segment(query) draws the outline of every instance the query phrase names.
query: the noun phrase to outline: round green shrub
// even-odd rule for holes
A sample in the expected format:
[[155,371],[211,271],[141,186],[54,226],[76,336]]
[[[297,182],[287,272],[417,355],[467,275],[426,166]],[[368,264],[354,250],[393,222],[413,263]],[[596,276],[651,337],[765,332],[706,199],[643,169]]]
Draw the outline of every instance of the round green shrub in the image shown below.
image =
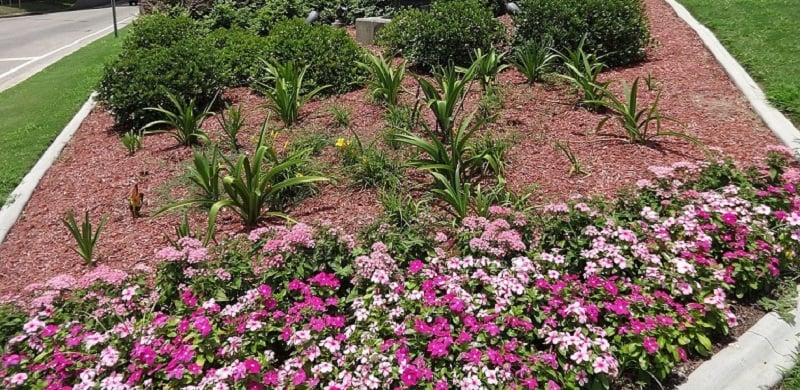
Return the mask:
[[[366,76],[365,71],[355,64],[363,59],[364,51],[343,29],[336,29],[327,25],[319,24],[310,25],[298,18],[278,22],[267,37],[269,58],[265,59],[273,63],[285,63],[291,61],[299,67],[309,66],[305,76],[305,82],[308,88],[324,85],[332,86],[324,90],[322,94],[342,93],[350,91],[361,86]],[[261,77],[267,73],[262,66]]]
[[267,57],[267,40],[239,27],[229,29],[221,28],[214,31],[208,36],[211,45],[215,48],[224,68],[230,75],[228,86],[246,86],[252,83],[263,65],[261,59]]
[[485,51],[502,43],[505,35],[504,25],[493,17],[491,10],[477,0],[439,0],[432,3],[429,10],[409,9],[398,14],[378,33],[377,42],[392,51],[399,53],[413,65],[429,68],[451,64],[465,66],[470,64],[472,51],[479,48]]
[[123,51],[139,49],[147,49],[157,47],[168,47],[185,39],[195,39],[205,34],[206,30],[193,19],[187,16],[171,16],[160,13],[145,15],[133,21],[132,26],[132,30],[126,37],[123,43]]
[[628,64],[643,60],[646,55],[645,49],[650,40],[648,20],[643,8],[642,0],[520,0],[520,11],[514,17],[514,21],[517,26],[514,39],[517,44],[527,41],[545,42],[552,39],[556,50],[563,51],[577,48],[582,37],[586,34],[584,49],[587,53],[596,53],[606,65],[615,66]]
[[171,47],[155,47],[148,49],[140,49],[124,50],[120,56],[105,66],[104,73],[97,88],[99,101],[113,112],[118,124],[128,128],[138,128],[158,118],[157,113],[144,109],[148,107],[170,107],[166,91],[185,99],[196,98],[201,106],[207,105],[218,91],[228,83],[229,77],[221,59],[207,38],[177,40]]

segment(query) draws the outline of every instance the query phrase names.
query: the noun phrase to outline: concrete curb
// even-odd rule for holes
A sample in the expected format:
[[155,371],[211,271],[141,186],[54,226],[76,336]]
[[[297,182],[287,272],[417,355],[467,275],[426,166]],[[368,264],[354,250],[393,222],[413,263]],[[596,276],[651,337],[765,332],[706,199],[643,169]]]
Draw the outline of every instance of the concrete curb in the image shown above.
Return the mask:
[[[769,389],[780,383],[783,378],[782,370],[791,368],[794,364],[800,326],[797,322],[790,324],[784,321],[776,313],[768,313],[734,342],[705,362],[690,374],[686,382],[677,388],[681,390],[746,389]],[[796,308],[792,312],[796,318],[800,318],[800,302],[797,302]]]
[[97,94],[93,93],[44,153],[33,167],[9,196],[7,203],[0,210],[0,245],[3,242],[7,234],[18,219],[36,187],[48,169],[58,158],[62,150],[78,129],[83,121],[86,117],[96,105],[94,97]]
[[747,99],[753,108],[766,124],[781,140],[786,146],[792,148],[800,146],[800,131],[782,114],[776,109],[770,105],[764,93],[757,84],[744,69],[723,46],[712,32],[696,20],[685,7],[674,0],[665,0],[675,11],[679,17],[687,23],[699,36],[704,43]]
[[[734,342],[708,360],[689,375],[687,382],[677,388],[681,390],[710,390],[719,389],[756,390],[769,389],[780,383],[783,377],[782,370],[792,368],[795,362],[794,356],[800,343],[797,336],[800,331],[800,323],[789,324],[774,313],[769,313],[760,320]],[[665,0],[684,21],[696,32],[707,47],[770,130],[788,147],[794,149],[800,142],[800,131],[782,114],[769,104],[763,91],[744,69],[722,45],[713,33],[694,18],[685,7],[673,0]],[[793,312],[796,318],[800,318],[800,297]]]

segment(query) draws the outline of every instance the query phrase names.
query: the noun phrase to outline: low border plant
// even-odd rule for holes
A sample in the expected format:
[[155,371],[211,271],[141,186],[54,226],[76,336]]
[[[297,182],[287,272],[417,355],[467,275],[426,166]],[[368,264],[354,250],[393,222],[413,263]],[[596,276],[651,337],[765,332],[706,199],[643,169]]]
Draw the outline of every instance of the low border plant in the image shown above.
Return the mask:
[[[202,129],[202,125],[205,119],[214,114],[210,111],[216,99],[214,99],[202,110],[198,111],[196,105],[196,99],[192,98],[187,102],[175,96],[169,92],[165,93],[174,108],[174,112],[162,107],[150,107],[145,109],[161,114],[163,119],[153,121],[143,126],[144,134],[148,135],[166,133],[171,135],[180,145],[187,146],[197,145],[201,142],[209,142],[208,137]],[[170,128],[162,129],[148,130],[160,126],[166,126]]]
[[95,251],[100,234],[107,220],[107,215],[104,215],[99,222],[95,230],[92,226],[89,214],[89,210],[85,211],[85,215],[82,223],[79,226],[71,209],[66,212],[66,218],[61,219],[62,224],[68,229],[72,237],[77,244],[77,248],[70,248],[76,253],[88,264],[93,264],[95,261]]

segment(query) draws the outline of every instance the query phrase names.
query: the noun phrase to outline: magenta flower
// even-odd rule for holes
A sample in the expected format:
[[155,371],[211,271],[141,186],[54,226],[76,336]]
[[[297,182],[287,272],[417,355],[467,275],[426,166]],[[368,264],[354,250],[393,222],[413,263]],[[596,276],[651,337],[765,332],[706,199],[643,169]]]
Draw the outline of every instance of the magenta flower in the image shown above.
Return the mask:
[[424,263],[421,261],[417,259],[418,260],[414,260],[409,263],[409,271],[411,274],[415,274],[422,270],[424,267]]
[[643,341],[643,347],[647,353],[651,354],[655,353],[658,349],[659,347],[656,338],[652,337],[646,336]]
[[735,213],[727,212],[721,216],[722,221],[726,224],[732,226],[736,224],[738,220],[738,218]]
[[260,363],[256,360],[251,358],[252,359],[246,359],[243,363],[245,368],[248,373],[255,374],[259,373],[261,369]]
[[400,376],[402,382],[407,386],[412,386],[416,385],[420,378],[420,373],[416,366],[412,365],[408,365],[403,371]]
[[199,316],[194,319],[194,324],[193,322],[194,328],[198,330],[203,337],[207,336],[211,332],[212,328],[209,320],[204,316]]
[[261,296],[265,298],[269,297],[271,295],[272,291],[271,287],[268,285],[260,285],[262,286],[258,287],[258,291]]
[[428,342],[427,350],[433,358],[438,357],[447,356],[449,352],[448,349],[452,342],[452,337],[441,337]]
[[302,384],[306,381],[307,377],[305,371],[301,369],[294,376],[293,382],[294,386],[298,386]]

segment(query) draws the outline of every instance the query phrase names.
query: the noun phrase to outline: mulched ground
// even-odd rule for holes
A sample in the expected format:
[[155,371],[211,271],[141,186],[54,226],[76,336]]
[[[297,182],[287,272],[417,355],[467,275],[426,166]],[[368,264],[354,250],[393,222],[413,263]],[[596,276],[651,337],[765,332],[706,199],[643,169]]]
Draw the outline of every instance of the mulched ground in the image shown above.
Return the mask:
[[[758,164],[767,145],[780,143],[755,114],[700,40],[662,0],[645,0],[657,44],[648,51],[648,61],[632,67],[604,72],[604,79],[623,79],[632,82],[634,78],[651,76],[663,90],[660,102],[662,114],[677,118],[682,124],[665,123],[672,129],[682,131],[702,141],[706,150],[678,138],[664,138],[649,146],[624,143],[622,128],[611,120],[600,132],[593,131],[603,116],[573,106],[577,96],[563,83],[529,86],[518,72],[510,69],[500,75],[504,104],[496,121],[487,127],[486,134],[514,141],[507,154],[507,179],[512,190],[535,188],[533,200],[537,204],[595,195],[612,196],[616,191],[650,175],[646,167],[704,158],[708,152],[726,155],[742,165]],[[104,213],[109,216],[97,249],[102,264],[127,270],[137,264],[154,265],[153,253],[165,245],[165,234],[171,234],[182,217],[179,213],[150,217],[161,206],[188,196],[184,171],[191,158],[191,150],[176,146],[168,135],[146,137],[144,149],[129,157],[114,128],[113,118],[101,108],[94,109],[52,168],[48,171],[14,228],[0,247],[0,297],[12,301],[31,282],[42,282],[63,272],[78,275],[91,269],[70,249],[75,244],[60,220],[70,208],[80,217],[88,209],[95,224]],[[300,125],[281,132],[276,145],[312,132],[322,132],[334,139],[357,133],[363,142],[382,142],[380,135],[385,126],[381,107],[369,102],[366,90],[359,90],[306,105]],[[371,223],[382,210],[376,190],[353,187],[346,179],[320,186],[320,193],[291,208],[292,217],[308,223],[330,222],[353,232]],[[224,97],[233,104],[240,103],[250,112],[241,142],[250,143],[265,115],[262,98],[246,88],[227,91]],[[135,182],[145,194],[144,218],[132,219],[126,201]],[[568,176],[569,162],[553,145],[557,141],[568,143],[588,174]],[[328,108],[334,104],[352,109],[351,129],[333,128]],[[217,238],[223,238],[247,230],[229,213],[220,215]],[[344,179],[333,145],[318,156],[319,166],[331,169],[325,173]],[[743,330],[759,316],[748,308],[741,308]],[[205,226],[206,215],[195,212],[189,217],[194,228]],[[657,93],[641,86],[640,99],[644,102],[652,101]],[[213,139],[219,137],[219,127],[213,119],[205,122]],[[467,111],[476,108],[478,97],[477,86],[468,98]],[[413,100],[414,80],[408,76],[405,85],[412,92],[404,96],[406,102]],[[425,176],[408,169],[406,180],[423,181]]]

